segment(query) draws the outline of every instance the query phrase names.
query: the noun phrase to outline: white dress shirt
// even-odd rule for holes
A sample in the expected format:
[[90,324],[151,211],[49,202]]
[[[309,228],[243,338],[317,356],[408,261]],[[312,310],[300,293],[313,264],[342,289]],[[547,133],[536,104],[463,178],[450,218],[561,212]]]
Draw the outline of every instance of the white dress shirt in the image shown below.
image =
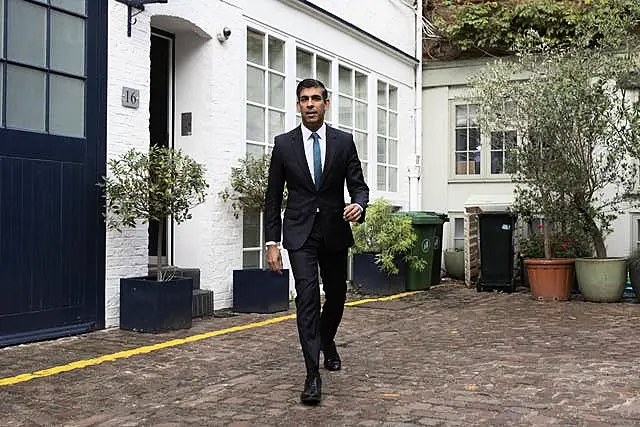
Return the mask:
[[[311,176],[315,184],[313,149],[313,139],[312,134],[313,132],[301,124],[301,128],[305,154],[308,166]],[[315,132],[318,136],[320,148],[322,169],[324,170],[326,151],[326,125],[324,122],[321,127]]]

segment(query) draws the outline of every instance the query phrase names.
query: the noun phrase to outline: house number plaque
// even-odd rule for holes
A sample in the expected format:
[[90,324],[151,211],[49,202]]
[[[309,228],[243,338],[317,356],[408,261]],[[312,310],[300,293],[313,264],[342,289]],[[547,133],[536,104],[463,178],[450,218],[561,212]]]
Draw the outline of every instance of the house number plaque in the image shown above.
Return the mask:
[[139,106],[139,90],[126,87],[123,87],[122,92],[122,104],[124,107],[137,109]]

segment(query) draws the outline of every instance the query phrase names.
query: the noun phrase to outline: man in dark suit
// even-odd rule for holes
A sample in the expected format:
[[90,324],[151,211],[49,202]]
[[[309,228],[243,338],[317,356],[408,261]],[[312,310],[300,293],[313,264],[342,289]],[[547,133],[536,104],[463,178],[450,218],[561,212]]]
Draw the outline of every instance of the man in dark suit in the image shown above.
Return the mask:
[[[271,159],[265,203],[264,224],[267,243],[267,262],[272,271],[279,272],[283,266],[278,243],[283,231],[283,247],[287,249],[295,280],[297,320],[298,331],[307,373],[301,400],[307,404],[319,403],[321,397],[321,381],[319,373],[320,350],[324,355],[324,367],[334,372],[342,367],[334,340],[343,313],[346,296],[347,262],[348,249],[353,243],[350,222],[362,222],[369,197],[369,189],[365,181],[352,135],[328,126],[324,122],[325,111],[330,105],[326,88],[319,80],[307,79],[299,83],[297,89],[297,108],[301,115],[302,124],[291,131],[276,137]],[[288,190],[288,199],[283,221],[281,221],[281,208],[285,183]],[[325,300],[321,316],[318,267],[322,278]],[[345,206],[344,193],[345,181],[352,202]]]

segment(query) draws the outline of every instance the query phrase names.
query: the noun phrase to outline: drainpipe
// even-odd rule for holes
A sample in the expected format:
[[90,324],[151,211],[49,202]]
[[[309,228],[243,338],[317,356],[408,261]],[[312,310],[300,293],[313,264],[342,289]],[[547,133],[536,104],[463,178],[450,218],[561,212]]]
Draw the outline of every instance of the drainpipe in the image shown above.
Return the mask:
[[423,12],[423,0],[416,0],[415,9],[415,55],[419,62],[415,65],[414,110],[414,133],[413,150],[408,168],[409,188],[409,209],[413,211],[422,210],[422,192],[420,183],[422,159],[422,64],[423,24],[422,20]]

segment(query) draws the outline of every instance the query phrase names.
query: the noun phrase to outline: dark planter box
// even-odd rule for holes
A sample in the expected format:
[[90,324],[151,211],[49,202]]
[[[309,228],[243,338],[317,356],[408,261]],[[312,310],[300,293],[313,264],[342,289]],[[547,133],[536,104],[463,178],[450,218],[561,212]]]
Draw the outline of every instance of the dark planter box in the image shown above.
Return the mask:
[[353,254],[353,286],[356,291],[366,294],[389,295],[406,291],[406,276],[407,268],[404,262],[396,262],[400,271],[395,275],[390,275],[385,272],[380,271],[375,261],[375,254],[367,253]]
[[171,280],[160,282],[156,281],[154,277],[139,277],[137,278],[124,278],[120,280],[120,328],[126,330],[157,333],[180,329],[186,329],[192,327],[192,297],[193,291],[191,278],[175,278]]
[[283,269],[281,274],[274,273],[269,270],[255,269],[233,270],[233,311],[247,313],[273,313],[281,311],[285,311],[289,309],[289,269]]

